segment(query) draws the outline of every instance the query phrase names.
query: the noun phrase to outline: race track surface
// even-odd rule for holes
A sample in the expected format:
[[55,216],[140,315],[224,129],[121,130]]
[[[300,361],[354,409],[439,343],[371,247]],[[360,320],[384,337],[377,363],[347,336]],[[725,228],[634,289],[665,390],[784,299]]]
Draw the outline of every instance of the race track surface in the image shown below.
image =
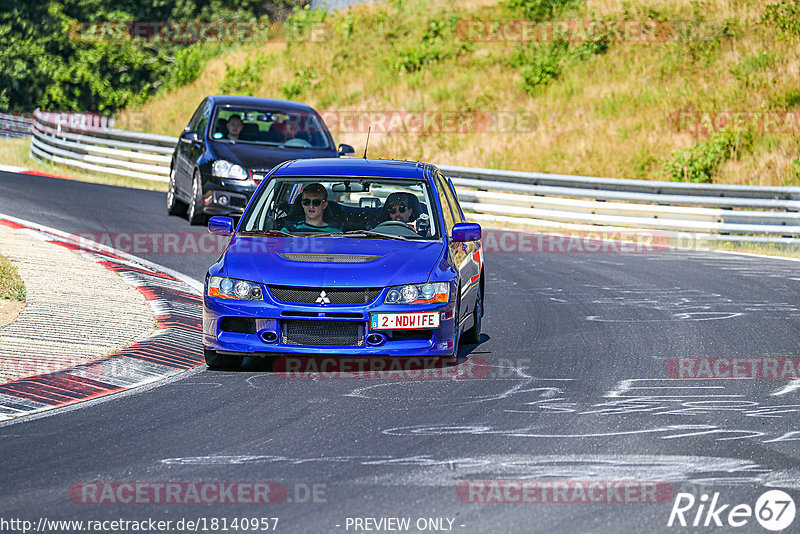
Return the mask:
[[[481,345],[462,347],[463,365],[473,365],[476,377],[457,379],[283,379],[268,371],[214,372],[201,367],[162,385],[34,420],[0,426],[0,509],[4,518],[40,519],[190,519],[279,517],[278,532],[355,532],[353,518],[409,517],[413,528],[419,518],[451,518],[453,532],[698,532],[712,529],[667,527],[675,493],[719,494],[719,504],[754,504],[759,495],[771,487],[785,490],[800,504],[799,383],[785,379],[697,380],[670,377],[672,358],[774,358],[783,363],[800,352],[800,262],[693,251],[666,251],[647,254],[494,253],[486,255],[486,313]],[[178,217],[165,216],[164,194],[0,172],[0,212],[70,232],[204,232]],[[286,499],[277,504],[85,504],[74,492],[77,483],[94,482],[272,481],[288,489]],[[660,503],[476,503],[457,491],[460,482],[493,480],[564,481],[650,481],[667,485],[672,493]],[[216,254],[140,254],[200,281]],[[763,531],[753,517],[740,531]],[[306,495],[316,484],[317,499]],[[685,517],[694,521],[697,506]]]

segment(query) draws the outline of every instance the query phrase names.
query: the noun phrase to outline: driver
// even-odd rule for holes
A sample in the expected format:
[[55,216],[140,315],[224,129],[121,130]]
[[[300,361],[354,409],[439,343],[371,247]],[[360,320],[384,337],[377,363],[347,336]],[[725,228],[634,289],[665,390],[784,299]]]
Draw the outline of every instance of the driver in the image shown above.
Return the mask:
[[304,221],[292,222],[288,223],[281,231],[289,233],[298,232],[323,232],[336,233],[341,232],[341,229],[328,225],[324,218],[324,213],[328,205],[327,199],[328,193],[325,187],[318,183],[311,183],[304,188],[300,196],[300,204],[302,205],[305,217]]
[[421,206],[417,198],[414,194],[403,192],[396,192],[389,195],[386,200],[384,206],[371,226],[373,228],[384,222],[391,221],[396,221],[405,223],[414,228],[417,219],[422,212]]
[[239,114],[234,114],[228,119],[227,126],[227,137],[232,140],[239,140],[242,131],[244,127],[244,124]]

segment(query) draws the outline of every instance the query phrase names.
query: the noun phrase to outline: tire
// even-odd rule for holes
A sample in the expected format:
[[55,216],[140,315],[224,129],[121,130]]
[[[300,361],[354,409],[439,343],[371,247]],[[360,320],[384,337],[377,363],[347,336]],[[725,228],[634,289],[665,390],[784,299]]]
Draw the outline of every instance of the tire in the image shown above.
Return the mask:
[[454,345],[452,353],[450,355],[442,357],[442,362],[452,362],[454,365],[458,359],[458,353],[460,341],[459,328],[460,295],[457,302],[454,316],[455,320],[455,324]]
[[176,172],[173,166],[170,172],[170,177],[168,189],[166,196],[166,206],[168,215],[181,215],[186,212],[187,205],[176,197],[175,192],[176,187],[175,178],[175,174]]
[[464,341],[469,344],[479,344],[481,335],[481,327],[483,312],[483,297],[480,284],[478,286],[478,291],[475,308],[473,312],[473,326],[464,333]]
[[207,366],[211,369],[231,370],[240,368],[242,363],[242,357],[224,355],[220,355],[215,351],[207,349],[204,349],[204,356]]
[[192,191],[190,197],[190,202],[187,211],[187,219],[191,225],[199,225],[203,223],[205,219],[205,214],[203,213],[202,196],[202,186],[200,177],[198,171],[195,171],[193,176],[192,185]]

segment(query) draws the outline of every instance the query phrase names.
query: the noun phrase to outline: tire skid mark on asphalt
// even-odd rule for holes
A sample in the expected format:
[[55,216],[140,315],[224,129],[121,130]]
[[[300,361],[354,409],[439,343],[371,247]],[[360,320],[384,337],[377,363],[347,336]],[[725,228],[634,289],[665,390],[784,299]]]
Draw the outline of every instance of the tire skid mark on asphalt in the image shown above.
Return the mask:
[[159,463],[171,466],[210,466],[247,465],[277,466],[311,464],[361,465],[375,467],[373,475],[352,480],[353,484],[393,486],[433,486],[452,487],[459,481],[472,479],[557,480],[656,480],[673,484],[747,486],[755,484],[765,487],[800,488],[800,469],[773,470],[746,459],[709,456],[678,455],[562,454],[541,455],[523,454],[493,454],[469,456],[437,456],[424,454],[406,456],[384,455],[359,455],[316,457],[301,457],[266,455],[230,455],[163,458]]
[[151,383],[204,364],[200,341],[202,329],[201,306],[202,298],[186,283],[168,274],[142,266],[111,251],[101,251],[85,247],[58,235],[0,218],[0,224],[29,231],[38,238],[70,249],[114,272],[140,292],[150,303],[159,329],[147,338],[113,354],[55,372],[25,378],[0,385],[0,421],[6,422],[23,416],[104,396]]

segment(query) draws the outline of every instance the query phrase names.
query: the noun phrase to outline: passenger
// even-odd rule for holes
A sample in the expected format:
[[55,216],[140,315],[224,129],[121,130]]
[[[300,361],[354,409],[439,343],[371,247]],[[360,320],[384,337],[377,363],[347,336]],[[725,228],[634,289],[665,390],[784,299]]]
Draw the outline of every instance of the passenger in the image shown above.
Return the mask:
[[387,221],[397,221],[405,223],[414,228],[416,220],[422,212],[422,208],[416,196],[410,193],[396,192],[388,196],[385,203],[376,220],[372,223],[371,228]]
[[305,219],[302,221],[288,223],[281,231],[290,233],[295,232],[323,232],[336,233],[341,232],[341,229],[329,225],[324,219],[324,213],[328,205],[327,199],[328,193],[325,187],[318,183],[313,183],[306,186],[302,191],[300,201],[304,211]]
[[227,138],[233,140],[240,140],[240,135],[244,127],[244,124],[239,114],[234,114],[228,119],[227,126],[228,133]]

